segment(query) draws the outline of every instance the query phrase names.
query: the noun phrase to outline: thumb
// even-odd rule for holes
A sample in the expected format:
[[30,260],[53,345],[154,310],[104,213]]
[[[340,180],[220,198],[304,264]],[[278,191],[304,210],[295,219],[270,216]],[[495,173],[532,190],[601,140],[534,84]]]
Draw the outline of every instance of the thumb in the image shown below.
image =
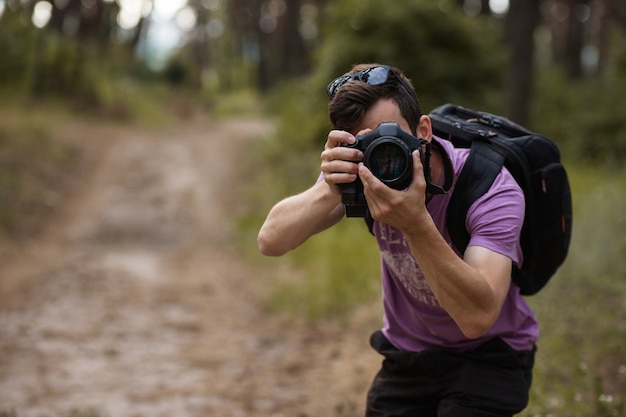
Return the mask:
[[424,168],[421,159],[421,155],[419,150],[415,150],[412,154],[413,164],[413,176],[411,186],[413,188],[417,188],[426,189],[426,179],[424,173]]

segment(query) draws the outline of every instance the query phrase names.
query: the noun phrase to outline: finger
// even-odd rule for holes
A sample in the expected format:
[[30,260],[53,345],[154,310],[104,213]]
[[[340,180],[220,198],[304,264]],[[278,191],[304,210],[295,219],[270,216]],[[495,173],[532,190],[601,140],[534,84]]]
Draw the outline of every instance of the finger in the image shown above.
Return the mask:
[[362,136],[372,132],[373,130],[369,128],[361,130],[357,134],[357,136]]
[[338,173],[358,174],[358,164],[363,158],[363,153],[357,149],[338,147],[337,148],[329,149],[322,152],[321,157],[321,169],[325,174]]
[[377,198],[384,198],[385,194],[390,189],[379,179],[361,162],[358,167],[358,173],[360,177],[364,187],[364,191],[366,195],[375,196],[381,196]]
[[420,151],[416,150],[412,152],[413,166],[413,176],[411,186],[415,187],[418,186],[425,187],[424,168],[420,156]]
[[363,184],[364,194],[366,198],[370,213],[374,219],[382,221],[384,220],[391,207],[388,202],[393,200],[393,197],[391,193],[395,192],[376,177],[364,164],[359,164],[359,175]]
[[322,171],[326,174],[339,173],[344,173],[357,175],[358,171],[358,165],[356,162],[348,161],[340,159],[332,159],[328,160],[323,160],[321,166]]
[[347,131],[337,130],[332,130],[327,137],[327,141],[325,145],[325,149],[329,149],[337,147],[343,144],[348,145],[354,144],[356,141],[355,137]]
[[324,178],[327,183],[335,185],[341,184],[345,184],[354,182],[357,178],[357,174],[339,173],[332,173],[326,174],[325,172]]
[[413,167],[413,174],[411,183],[407,191],[412,195],[420,200],[418,205],[421,206],[422,204],[421,200],[425,199],[427,186],[426,181],[424,174],[424,167],[421,161],[420,155],[419,151],[414,151],[412,155]]

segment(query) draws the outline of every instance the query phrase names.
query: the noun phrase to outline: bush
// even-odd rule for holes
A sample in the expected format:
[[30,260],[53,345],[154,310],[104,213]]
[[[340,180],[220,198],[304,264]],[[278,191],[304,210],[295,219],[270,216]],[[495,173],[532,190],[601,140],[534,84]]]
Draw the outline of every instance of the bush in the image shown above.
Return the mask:
[[611,80],[599,78],[593,78],[576,81],[568,80],[559,74],[547,72],[540,77],[535,99],[533,101],[533,129],[557,142],[568,158],[582,161],[620,166],[626,155],[626,119],[622,117],[623,107],[623,98],[626,94],[626,80]]

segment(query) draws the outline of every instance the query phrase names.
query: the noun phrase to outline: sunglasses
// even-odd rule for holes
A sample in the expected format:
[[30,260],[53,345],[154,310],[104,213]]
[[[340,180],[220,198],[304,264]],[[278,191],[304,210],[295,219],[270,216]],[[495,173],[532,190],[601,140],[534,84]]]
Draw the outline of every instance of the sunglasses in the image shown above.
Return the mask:
[[345,84],[351,81],[358,80],[373,86],[383,85],[387,81],[391,72],[402,84],[403,82],[399,75],[389,66],[374,66],[354,73],[341,76],[332,81],[327,87],[327,92],[329,99],[333,99],[339,89]]

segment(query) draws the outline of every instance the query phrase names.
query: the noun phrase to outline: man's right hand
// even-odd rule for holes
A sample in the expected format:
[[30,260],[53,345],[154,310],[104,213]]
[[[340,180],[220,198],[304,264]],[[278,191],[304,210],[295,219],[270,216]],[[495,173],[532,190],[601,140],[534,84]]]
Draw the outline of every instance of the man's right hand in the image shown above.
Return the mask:
[[326,182],[334,193],[340,194],[341,192],[338,184],[354,182],[358,175],[358,164],[363,158],[363,152],[353,148],[341,146],[343,144],[353,145],[356,140],[354,136],[348,132],[339,130],[332,130],[329,134],[325,145],[324,150],[321,154],[321,168]]

